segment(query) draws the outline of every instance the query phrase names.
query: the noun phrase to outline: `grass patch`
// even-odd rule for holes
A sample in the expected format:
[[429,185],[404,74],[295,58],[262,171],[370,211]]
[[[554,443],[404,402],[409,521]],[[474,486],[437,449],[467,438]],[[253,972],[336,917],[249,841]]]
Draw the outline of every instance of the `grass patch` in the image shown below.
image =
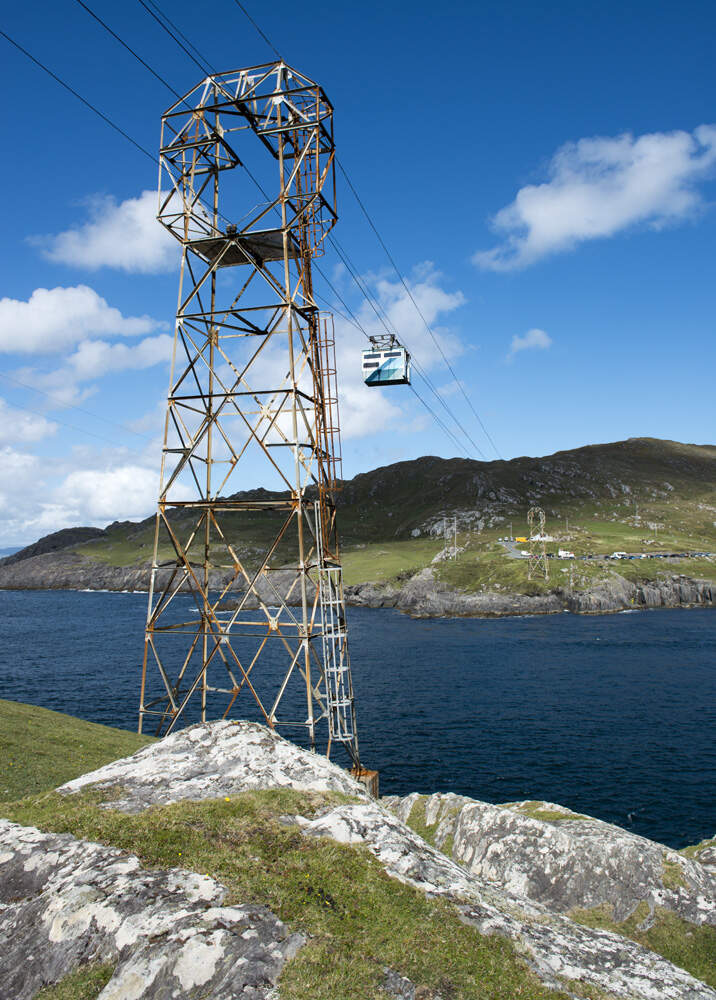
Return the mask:
[[0,801],[8,801],[54,788],[63,783],[117,759],[131,754],[154,739],[149,737],[84,721],[39,707],[0,699]]
[[684,856],[693,860],[700,861],[700,854],[707,849],[716,847],[716,837],[706,839],[695,845],[690,845],[677,852]]
[[522,803],[505,803],[500,807],[510,809],[530,818],[543,821],[550,822],[561,820],[588,820],[590,817],[568,811],[545,808],[542,802],[536,801],[531,801]]
[[344,548],[342,555],[343,574],[345,583],[351,585],[366,582],[387,582],[408,574],[412,575],[430,564],[433,558],[443,547],[443,543],[430,538],[420,538],[407,541],[392,541],[366,545],[359,547]]
[[98,808],[96,792],[66,798],[53,792],[1,807],[1,811],[16,821],[107,843],[136,852],[147,867],[180,867],[213,876],[229,889],[228,903],[261,902],[310,940],[286,967],[281,982],[281,1000],[353,1000],[380,997],[385,967],[391,967],[421,987],[423,996],[439,994],[447,1000],[566,1000],[566,994],[547,990],[521,960],[509,942],[496,936],[481,936],[475,929],[461,923],[453,907],[390,878],[365,848],[342,845],[328,839],[308,839],[282,818],[289,814],[309,815],[342,797],[283,790],[245,792],[227,800],[184,802],[150,809],[136,816]]
[[96,1000],[105,985],[109,982],[114,970],[114,963],[84,965],[70,973],[55,985],[44,988],[35,996],[35,1000]]
[[668,910],[656,907],[653,925],[647,930],[641,930],[640,926],[650,914],[647,902],[642,902],[630,917],[620,923],[614,922],[612,908],[608,903],[588,910],[574,910],[569,915],[574,921],[586,926],[613,931],[631,939],[659,954],[709,985],[716,988],[716,928],[706,925],[699,927],[684,920]]
[[662,876],[662,883],[664,888],[674,890],[681,888],[689,888],[688,883],[685,878],[682,869],[677,861],[669,860],[665,854],[663,861]]

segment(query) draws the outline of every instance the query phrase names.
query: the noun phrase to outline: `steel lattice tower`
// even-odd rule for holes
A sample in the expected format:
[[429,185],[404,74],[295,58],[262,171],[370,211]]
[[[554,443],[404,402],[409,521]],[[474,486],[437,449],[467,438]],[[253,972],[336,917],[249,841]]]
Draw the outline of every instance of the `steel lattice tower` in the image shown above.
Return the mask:
[[[250,699],[268,726],[302,726],[312,747],[343,744],[355,768],[360,768],[335,511],[335,493],[340,477],[340,448],[332,317],[320,314],[313,295],[311,262],[336,220],[332,107],[320,86],[280,61],[207,78],[164,113],[162,121],[159,220],[182,245],[181,275],[163,451],[141,689],[139,729],[149,723],[162,735],[189,717],[226,716]],[[259,201],[243,167],[245,152],[252,142],[271,167],[277,193]],[[277,490],[236,493],[271,474]],[[231,538],[247,530],[260,544],[241,551]],[[176,597],[190,591],[196,611],[187,618],[187,601]],[[286,702],[293,705],[293,719],[285,715]]]
[[545,544],[545,533],[546,515],[542,508],[534,506],[529,509],[528,514],[529,542],[528,580],[538,575],[542,575],[546,581],[549,577],[549,572]]

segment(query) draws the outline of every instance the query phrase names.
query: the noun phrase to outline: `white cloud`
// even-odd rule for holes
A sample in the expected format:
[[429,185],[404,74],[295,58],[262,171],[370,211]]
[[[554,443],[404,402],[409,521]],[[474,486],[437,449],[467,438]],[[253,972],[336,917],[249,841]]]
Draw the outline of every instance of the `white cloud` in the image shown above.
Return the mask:
[[135,336],[149,333],[162,325],[148,316],[126,317],[88,286],[80,285],[73,287],[37,288],[27,301],[8,298],[0,298],[0,351],[7,353],[54,353],[59,352],[93,334]]
[[13,443],[26,443],[35,442],[46,438],[57,431],[58,425],[42,416],[21,410],[8,404],[5,400],[0,398],[0,445],[7,445]]
[[75,380],[82,381],[102,376],[110,372],[115,372],[148,368],[156,364],[168,362],[174,338],[166,333],[144,339],[132,346],[122,343],[110,343],[100,340],[89,340],[81,342],[76,351],[67,358],[67,365]]
[[67,515],[76,517],[75,523],[129,519],[146,516],[155,507],[158,491],[158,470],[133,464],[103,469],[88,469],[71,472],[53,493],[54,504]]
[[548,349],[552,344],[552,340],[546,332],[538,328],[532,328],[521,337],[517,335],[513,336],[510,347],[510,350],[507,356],[507,360],[510,360],[520,351],[532,349]]
[[41,247],[44,256],[53,261],[93,270],[108,266],[132,273],[154,273],[171,270],[176,267],[178,259],[178,243],[156,219],[158,196],[156,191],[143,191],[139,197],[127,199],[119,203],[111,196],[96,196],[88,200],[90,221],[53,236],[34,237],[32,242]]
[[500,210],[492,220],[493,227],[503,241],[493,249],[476,253],[472,261],[482,269],[506,271],[527,266],[550,254],[570,249],[586,240],[608,237],[638,223],[648,223],[657,228],[689,216],[704,203],[696,185],[712,174],[716,165],[716,125],[701,125],[691,133],[683,131],[646,134],[635,138],[629,133],[614,137],[587,138],[562,146],[552,158],[549,169],[550,181],[537,185],[528,185],[519,190],[513,202]]

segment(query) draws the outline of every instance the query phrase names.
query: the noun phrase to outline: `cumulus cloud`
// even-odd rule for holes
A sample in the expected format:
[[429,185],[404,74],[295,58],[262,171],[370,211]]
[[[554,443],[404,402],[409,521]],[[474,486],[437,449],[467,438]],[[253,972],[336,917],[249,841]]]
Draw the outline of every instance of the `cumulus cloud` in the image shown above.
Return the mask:
[[56,262],[93,270],[108,267],[131,273],[154,273],[171,270],[177,265],[178,243],[156,220],[157,203],[157,191],[143,191],[139,197],[127,199],[118,203],[112,196],[95,196],[87,201],[90,219],[85,223],[55,235],[33,238],[31,242],[40,247],[45,257]]
[[8,404],[4,399],[0,398],[0,445],[7,445],[13,443],[30,443],[45,439],[57,431],[58,425],[41,415],[23,411]]
[[614,137],[587,138],[562,146],[551,159],[548,182],[522,187],[512,202],[493,216],[492,227],[501,237],[501,243],[492,249],[475,253],[472,262],[485,270],[506,271],[525,267],[548,255],[570,249],[587,240],[608,237],[638,223],[660,227],[688,217],[704,203],[696,186],[713,173],[716,166],[716,125],[701,125],[691,133],[683,131],[646,134],[636,138],[629,133]]
[[[336,350],[338,363],[342,437],[346,439],[363,437],[383,429],[410,430],[414,425],[404,406],[415,398],[398,390],[382,390],[364,385],[361,368],[361,352],[369,346],[359,331],[342,318],[336,317]],[[374,282],[377,297],[392,326],[399,331],[409,349],[425,371],[432,372],[444,365],[440,354],[405,289],[400,282],[381,277]],[[436,324],[466,302],[460,291],[448,292],[441,285],[442,277],[428,261],[415,270],[413,279],[408,282],[412,295],[448,357],[453,360],[462,353],[463,345],[455,334]],[[385,330],[368,303],[364,302],[357,314],[362,326],[369,335],[384,334]]]
[[67,365],[75,380],[82,381],[102,376],[110,372],[144,369],[170,360],[173,338],[166,333],[144,339],[132,346],[122,343],[111,343],[101,340],[87,340],[79,344],[77,350],[67,358]]
[[149,333],[163,325],[146,315],[138,317],[126,317],[88,286],[80,285],[73,287],[37,288],[27,301],[5,297],[0,300],[0,351],[7,353],[56,353],[94,334],[107,335],[134,336]]
[[74,523],[136,518],[146,516],[155,507],[158,490],[158,471],[134,464],[103,469],[76,470],[70,473],[53,493],[54,505],[79,519]]
[[548,349],[552,344],[552,340],[546,332],[538,328],[532,328],[522,336],[515,335],[512,339],[509,352],[507,356],[507,360],[511,360],[519,351],[534,349]]

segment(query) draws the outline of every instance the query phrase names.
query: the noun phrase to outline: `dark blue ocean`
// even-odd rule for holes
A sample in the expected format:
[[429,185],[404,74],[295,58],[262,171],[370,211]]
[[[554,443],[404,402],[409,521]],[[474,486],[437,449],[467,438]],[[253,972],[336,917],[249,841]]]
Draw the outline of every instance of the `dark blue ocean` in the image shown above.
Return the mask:
[[[550,800],[618,824],[677,848],[716,834],[716,614],[709,610],[668,610],[597,616],[562,615],[498,620],[460,619],[412,620],[393,610],[347,609],[362,760],[380,771],[382,794],[450,790],[495,803],[527,798]],[[136,728],[146,594],[55,592],[1,592],[0,697],[29,702],[98,722],[128,728]],[[238,716],[257,717],[247,700]],[[272,689],[270,665],[262,679]]]

